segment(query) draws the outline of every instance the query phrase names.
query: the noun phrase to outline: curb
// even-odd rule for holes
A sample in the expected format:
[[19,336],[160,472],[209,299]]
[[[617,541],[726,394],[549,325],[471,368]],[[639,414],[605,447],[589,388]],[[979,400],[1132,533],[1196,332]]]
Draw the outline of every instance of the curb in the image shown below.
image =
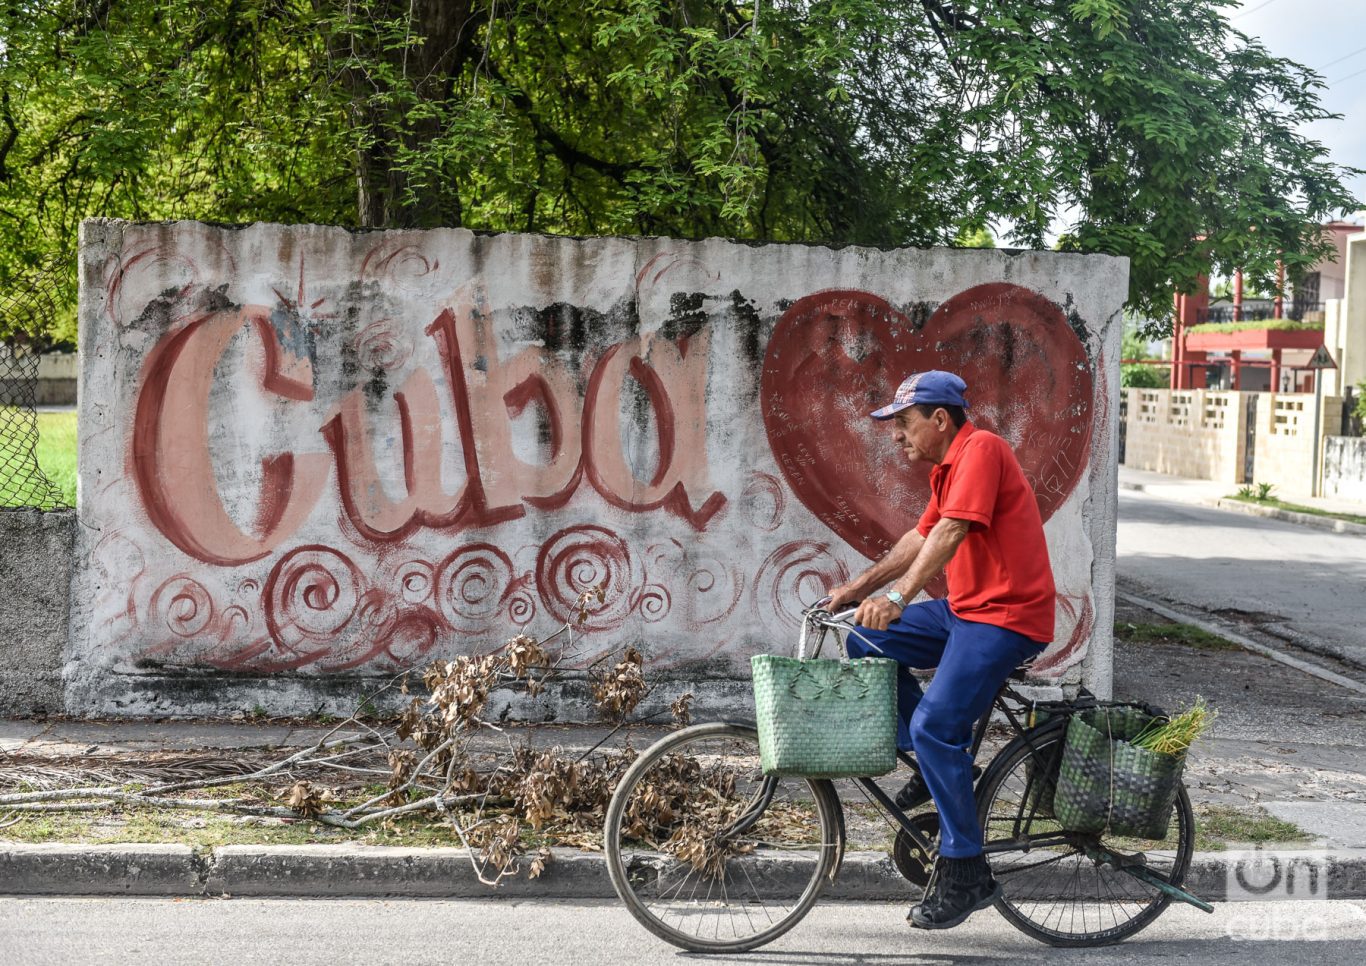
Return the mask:
[[1227,624],[1127,590],[1117,588],[1115,592],[1117,598],[1138,606],[1178,623],[1188,624],[1232,642],[1247,650],[1322,680],[1366,696],[1366,684],[1248,637]]
[[1147,483],[1119,481],[1119,489],[1146,493],[1189,505],[1201,506],[1254,516],[1279,520],[1311,528],[1352,535],[1366,535],[1366,526],[1334,518],[1247,503],[1229,498],[1201,499],[1183,499],[1164,492],[1160,493],[1152,490]]
[[1280,520],[1296,524],[1339,533],[1358,535],[1366,535],[1366,525],[1358,524],[1347,521],[1273,507],[1266,507],[1227,498],[1220,498],[1212,503],[1217,509]]
[[[8,895],[335,898],[616,899],[602,854],[556,848],[541,877],[532,881],[519,872],[492,888],[479,881],[463,848],[414,849],[352,845],[282,846],[225,846],[201,853],[186,845],[80,845],[43,843],[0,846],[0,894]],[[1366,899],[1366,849],[1324,851],[1197,852],[1185,884],[1196,894],[1210,901],[1228,901],[1231,881],[1238,898],[1263,899],[1282,882],[1292,897],[1306,892],[1310,898]],[[824,896],[840,900],[908,900],[914,889],[901,878],[885,852],[846,853],[841,872]],[[801,862],[784,861],[781,874],[804,878]]]

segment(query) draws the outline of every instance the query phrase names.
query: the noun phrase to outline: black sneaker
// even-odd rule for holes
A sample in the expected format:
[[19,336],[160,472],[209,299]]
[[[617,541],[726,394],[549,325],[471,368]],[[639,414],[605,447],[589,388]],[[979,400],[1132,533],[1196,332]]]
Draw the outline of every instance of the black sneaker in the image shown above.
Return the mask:
[[[895,803],[903,812],[908,812],[931,801],[932,796],[925,783],[922,775],[917,770],[897,793],[894,798]],[[974,765],[972,771],[972,779],[974,784],[982,771],[980,767]]]
[[991,906],[1002,893],[1001,887],[994,879],[982,856],[977,856],[970,859],[942,859],[939,872],[929,893],[922,902],[912,907],[907,918],[913,927],[927,929],[946,929],[959,925],[974,912]]

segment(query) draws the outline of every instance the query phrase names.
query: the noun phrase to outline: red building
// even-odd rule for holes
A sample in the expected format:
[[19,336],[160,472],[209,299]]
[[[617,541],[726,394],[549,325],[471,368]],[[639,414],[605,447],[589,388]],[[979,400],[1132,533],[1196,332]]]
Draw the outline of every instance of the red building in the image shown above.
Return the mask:
[[1231,390],[1314,391],[1314,371],[1303,367],[1323,341],[1324,301],[1345,296],[1346,236],[1362,231],[1362,226],[1346,222],[1332,222],[1322,226],[1335,244],[1337,258],[1322,260],[1296,284],[1287,306],[1285,298],[1244,300],[1241,272],[1234,273],[1232,299],[1211,300],[1207,280],[1202,280],[1203,292],[1176,296],[1170,386],[1174,389],[1217,387]]

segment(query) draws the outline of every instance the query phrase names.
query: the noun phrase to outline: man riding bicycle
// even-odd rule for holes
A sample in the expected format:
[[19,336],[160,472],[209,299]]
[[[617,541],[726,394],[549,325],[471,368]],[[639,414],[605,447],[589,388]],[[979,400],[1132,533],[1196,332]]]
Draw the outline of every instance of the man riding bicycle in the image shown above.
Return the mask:
[[[862,599],[854,616],[859,626],[846,643],[851,657],[882,655],[898,660],[898,748],[915,753],[920,771],[896,795],[897,805],[907,811],[933,799],[940,817],[940,872],[929,895],[910,910],[908,921],[919,928],[950,928],[993,902],[1001,892],[982,854],[982,835],[973,794],[972,729],[1012,670],[1037,656],[1053,638],[1055,589],[1037,500],[1008,442],[966,420],[965,382],[953,373],[931,369],[904,379],[890,404],[869,415],[892,423],[893,437],[910,459],[931,462],[931,499],[916,528],[905,534],[887,554],[855,579],[830,590],[829,610]],[[948,581],[948,599],[908,603],[942,570]],[[937,669],[924,694],[910,669]],[[868,596],[889,584],[887,593]]]

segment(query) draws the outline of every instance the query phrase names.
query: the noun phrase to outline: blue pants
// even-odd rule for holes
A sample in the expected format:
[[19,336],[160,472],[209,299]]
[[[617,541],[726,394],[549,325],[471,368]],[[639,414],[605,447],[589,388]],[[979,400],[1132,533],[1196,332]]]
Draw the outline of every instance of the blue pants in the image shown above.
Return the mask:
[[[1041,652],[1046,646],[1015,632],[993,625],[965,620],[953,615],[946,600],[932,600],[907,606],[885,632],[859,627],[846,638],[850,657],[885,656],[898,661],[898,747],[905,752],[913,750],[940,817],[940,855],[952,858],[968,858],[982,853],[982,835],[973,794],[971,746],[973,728],[1013,669]],[[938,669],[924,693],[908,669]]]

